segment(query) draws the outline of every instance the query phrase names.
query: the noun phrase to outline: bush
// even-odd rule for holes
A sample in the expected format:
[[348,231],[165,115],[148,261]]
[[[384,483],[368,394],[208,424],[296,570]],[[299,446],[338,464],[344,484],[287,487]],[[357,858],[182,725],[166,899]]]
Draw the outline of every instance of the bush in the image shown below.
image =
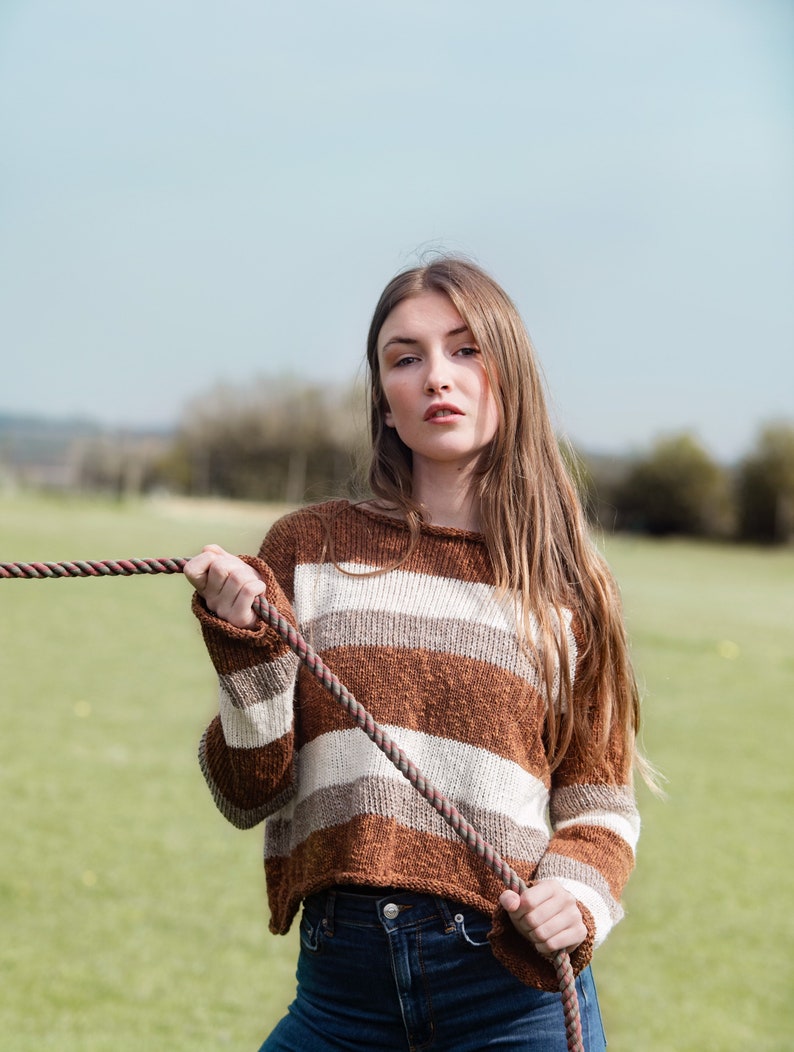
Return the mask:
[[781,423],[768,425],[761,431],[754,451],[741,462],[737,475],[736,496],[738,515],[738,534],[741,539],[763,543],[784,543],[794,539],[794,426]]
[[616,528],[659,536],[675,534],[708,537],[728,536],[732,527],[732,512],[729,483],[725,472],[692,436],[684,434],[658,440],[647,457],[635,461],[613,491]]

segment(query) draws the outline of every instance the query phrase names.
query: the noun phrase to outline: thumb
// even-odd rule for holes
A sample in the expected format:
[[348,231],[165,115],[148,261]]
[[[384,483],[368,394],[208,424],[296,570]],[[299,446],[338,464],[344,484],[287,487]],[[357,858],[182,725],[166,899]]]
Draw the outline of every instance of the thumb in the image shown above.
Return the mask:
[[509,889],[500,894],[499,901],[502,906],[507,912],[511,912],[517,909],[520,904],[520,896],[515,892]]

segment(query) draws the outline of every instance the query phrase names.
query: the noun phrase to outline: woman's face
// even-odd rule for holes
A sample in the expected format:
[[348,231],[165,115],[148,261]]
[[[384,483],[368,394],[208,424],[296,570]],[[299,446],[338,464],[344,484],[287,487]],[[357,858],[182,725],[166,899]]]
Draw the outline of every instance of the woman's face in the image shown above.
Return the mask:
[[495,436],[499,425],[499,410],[478,348],[466,324],[449,298],[441,292],[427,291],[401,301],[387,317],[379,333],[377,344],[385,423],[396,430],[402,441],[412,450],[414,472],[423,465],[451,465],[461,469],[473,465]]

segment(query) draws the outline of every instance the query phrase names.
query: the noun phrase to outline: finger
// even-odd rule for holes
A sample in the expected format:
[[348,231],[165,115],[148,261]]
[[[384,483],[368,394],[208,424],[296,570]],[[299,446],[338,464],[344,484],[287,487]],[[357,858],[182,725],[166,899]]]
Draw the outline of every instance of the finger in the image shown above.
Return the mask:
[[548,920],[540,924],[531,924],[530,939],[541,953],[552,955],[562,949],[572,949],[579,945],[587,936],[587,931],[577,904],[570,906],[554,915]]
[[239,628],[250,629],[256,626],[258,618],[252,608],[255,597],[265,594],[266,588],[265,583],[254,569],[236,557],[226,554],[216,557],[209,571],[209,580],[203,594],[208,609],[218,617]]
[[263,581],[251,579],[243,582],[234,599],[232,606],[233,611],[242,619],[249,620],[251,624],[255,624],[258,618],[253,609],[254,602],[257,597],[265,595],[266,587]]
[[184,575],[193,587],[200,591],[206,586],[210,567],[215,556],[205,548],[200,554],[190,559],[185,565],[183,571]]
[[532,885],[528,890],[527,899],[531,908],[538,908],[545,902],[555,899],[561,893],[568,894],[560,883],[553,879],[544,879]]
[[212,546],[206,550],[210,561],[208,569],[207,584],[205,590],[205,599],[216,601],[222,596],[222,601],[232,604],[241,584],[247,580],[254,579],[261,580],[254,570],[239,558],[216,546]]
[[535,938],[531,940],[539,953],[544,956],[552,957],[561,950],[573,951],[583,942],[587,935],[586,927],[582,926],[566,928],[552,936],[541,940]]

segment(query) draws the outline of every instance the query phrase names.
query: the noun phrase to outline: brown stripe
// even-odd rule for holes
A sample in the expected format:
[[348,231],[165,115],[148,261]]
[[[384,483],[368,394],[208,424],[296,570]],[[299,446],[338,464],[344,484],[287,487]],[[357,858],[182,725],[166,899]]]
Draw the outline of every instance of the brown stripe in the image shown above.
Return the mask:
[[[459,657],[452,666],[444,655],[425,652],[413,653],[409,664],[401,651],[381,649],[371,651],[362,663],[362,652],[348,648],[323,655],[326,661],[376,721],[455,740],[487,750],[523,766],[543,779],[548,767],[542,744],[540,725],[545,707],[537,694],[524,680],[503,674],[495,680],[489,666]],[[329,731],[349,728],[352,720],[308,672],[300,670],[300,732],[302,741],[310,741]],[[389,684],[387,696],[382,693],[382,683]]]
[[[227,819],[239,828],[250,828],[281,808],[294,793],[292,762],[292,737],[287,735],[263,749],[235,749],[228,747],[224,739],[219,716],[214,718],[202,738],[199,750],[200,766],[218,808]],[[268,785],[268,792],[256,795],[250,791],[253,786]]]
[[383,566],[390,566],[400,561],[400,569],[463,580],[493,583],[493,573],[485,544],[481,538],[426,528],[417,549],[405,559],[410,547],[410,535],[404,523],[351,508],[347,502],[340,501],[301,510],[276,523],[264,542],[260,553],[280,578],[294,562],[294,552],[299,550],[302,563],[325,562],[368,564],[362,554],[377,551]]
[[[286,933],[303,897],[333,883],[359,883],[396,887],[438,895],[470,905],[490,915],[504,886],[480,858],[459,841],[454,842],[404,829],[395,822],[375,816],[362,816],[345,825],[314,834],[289,857],[268,858],[266,862],[269,900],[272,913],[271,931]],[[533,870],[525,866],[521,875],[526,880],[531,879]]]

